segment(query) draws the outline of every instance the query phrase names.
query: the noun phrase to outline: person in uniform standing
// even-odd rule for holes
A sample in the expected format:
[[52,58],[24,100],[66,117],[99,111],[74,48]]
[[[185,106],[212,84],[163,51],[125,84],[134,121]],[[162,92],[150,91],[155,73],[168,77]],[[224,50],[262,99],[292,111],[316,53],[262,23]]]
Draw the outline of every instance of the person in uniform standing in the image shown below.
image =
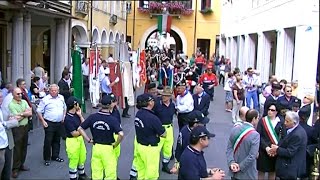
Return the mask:
[[85,166],[86,156],[86,149],[85,144],[83,138],[78,130],[77,130],[80,125],[80,124],[84,122],[84,118],[81,111],[80,104],[81,102],[73,96],[70,96],[66,102],[67,109],[68,111],[66,114],[64,122],[64,126],[66,131],[66,150],[69,161],[69,174],[70,180],[76,180],[77,178],[77,173],[79,173],[79,180],[86,179],[88,178],[85,173],[84,164]]
[[208,67],[207,65],[206,73],[200,76],[199,81],[199,82],[203,87],[205,92],[210,95],[211,102],[212,100],[213,102],[214,92],[214,86],[217,86],[218,84],[218,80],[216,76],[213,72],[213,67],[214,66],[210,65]]
[[181,80],[176,86],[178,95],[176,99],[176,107],[178,114],[178,119],[179,131],[181,131],[182,127],[187,124],[189,119],[188,116],[194,109],[194,103],[193,98],[191,94],[186,88],[186,84],[185,80]]
[[162,125],[166,130],[166,137],[164,138],[160,138],[160,146],[162,150],[163,155],[162,166],[162,171],[163,171],[170,174],[170,170],[168,166],[169,163],[172,155],[172,150],[174,142],[173,125],[173,116],[175,115],[176,109],[175,111],[175,106],[171,99],[172,93],[172,89],[168,86],[166,86],[161,94],[162,97],[156,103],[155,113],[160,120],[162,124]]
[[225,175],[224,171],[218,168],[207,168],[206,160],[205,159],[203,150],[209,146],[209,142],[210,138],[215,137],[215,135],[211,133],[203,126],[198,126],[191,130],[189,144],[183,152],[181,156],[180,166],[178,178],[179,180],[194,179],[210,179],[219,180],[223,179]]
[[137,145],[136,150],[137,152],[136,157],[138,177],[140,179],[158,179],[159,175],[159,169],[160,151],[160,147],[159,145],[160,141],[160,137],[166,138],[166,131],[162,124],[160,120],[154,113],[152,110],[155,103],[152,95],[148,94],[142,94],[137,97],[137,106],[141,109],[137,113],[134,122],[135,125]]
[[[101,101],[102,107],[100,111],[96,113],[90,115],[81,125],[78,130],[87,142],[93,143],[91,165],[92,179],[117,179],[117,158],[115,154],[114,150],[121,142],[124,136],[123,131],[119,122],[115,117],[110,114],[111,106],[112,99],[110,95],[106,95],[108,96],[103,96]],[[85,131],[89,127],[93,138],[92,139],[88,137]],[[114,133],[118,134],[117,140],[114,139]]]
[[66,113],[66,105],[63,96],[59,94],[59,86],[56,84],[51,84],[49,88],[49,94],[41,100],[37,109],[38,117],[41,122],[43,126],[45,131],[45,135],[43,151],[43,157],[45,162],[45,166],[50,166],[50,159],[54,160],[58,162],[64,162],[64,160],[59,157],[60,149],[60,145],[61,131],[63,127],[62,124],[64,117]]
[[179,134],[177,141],[175,153],[175,162],[174,166],[171,170],[171,173],[175,173],[174,174],[178,172],[180,159],[181,155],[186,148],[189,144],[190,134],[192,129],[198,126],[203,126],[209,122],[209,119],[205,116],[199,111],[198,110],[194,110],[190,115],[190,120],[187,125],[182,128]]

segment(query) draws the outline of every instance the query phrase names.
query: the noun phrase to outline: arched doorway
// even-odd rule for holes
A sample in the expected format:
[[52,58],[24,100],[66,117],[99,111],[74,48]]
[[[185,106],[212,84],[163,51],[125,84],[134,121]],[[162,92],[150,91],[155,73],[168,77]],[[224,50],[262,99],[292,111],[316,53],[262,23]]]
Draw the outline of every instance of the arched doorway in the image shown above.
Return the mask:
[[[169,40],[170,37],[171,37],[175,40],[174,41],[175,44],[168,44],[170,45],[166,44],[170,47],[169,48],[174,50],[175,54],[180,53],[185,53],[187,52],[183,52],[183,45],[182,40],[178,33],[175,31],[171,29],[170,33],[168,33],[164,36],[166,37],[171,36],[168,38],[165,38]],[[159,38],[157,37],[161,34],[159,34],[157,29],[153,30],[147,37],[145,43],[145,49],[148,45],[148,41],[151,37],[154,38]]]

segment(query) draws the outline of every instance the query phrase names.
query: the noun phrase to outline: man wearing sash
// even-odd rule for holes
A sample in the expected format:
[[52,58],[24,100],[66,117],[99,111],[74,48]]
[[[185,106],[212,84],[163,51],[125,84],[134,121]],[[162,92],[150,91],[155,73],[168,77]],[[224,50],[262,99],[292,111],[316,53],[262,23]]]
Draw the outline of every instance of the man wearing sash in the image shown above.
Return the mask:
[[234,180],[241,179],[258,179],[258,173],[256,167],[256,160],[258,156],[259,147],[260,141],[260,137],[259,133],[255,129],[258,122],[258,111],[251,109],[246,114],[246,121],[241,124],[241,125],[233,127],[228,141],[227,151],[226,151],[228,167],[229,167],[229,174]]

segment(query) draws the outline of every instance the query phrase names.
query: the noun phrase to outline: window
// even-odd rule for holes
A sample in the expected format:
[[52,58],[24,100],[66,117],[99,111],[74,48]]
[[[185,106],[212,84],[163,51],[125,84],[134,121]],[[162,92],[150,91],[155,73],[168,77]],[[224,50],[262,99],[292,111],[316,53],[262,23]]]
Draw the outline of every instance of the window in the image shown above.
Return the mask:
[[93,6],[94,8],[98,8],[99,6],[99,1],[91,1],[93,2]]
[[180,1],[183,3],[185,8],[188,9],[192,9],[192,0],[187,0],[185,1]]
[[132,6],[131,2],[126,2],[126,9],[127,13],[131,13],[132,7]]
[[148,9],[149,5],[149,1],[144,0],[140,0],[139,3],[139,7],[142,8]]
[[112,1],[110,3],[110,14],[115,14],[115,3],[116,2]]
[[201,10],[210,9],[211,9],[211,0],[201,0]]

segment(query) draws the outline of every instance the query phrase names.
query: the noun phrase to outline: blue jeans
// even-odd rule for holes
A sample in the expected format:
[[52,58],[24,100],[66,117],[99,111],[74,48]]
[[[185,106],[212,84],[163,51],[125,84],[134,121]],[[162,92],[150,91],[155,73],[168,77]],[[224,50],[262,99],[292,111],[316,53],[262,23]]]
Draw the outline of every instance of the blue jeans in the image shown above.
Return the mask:
[[246,106],[249,108],[251,108],[251,98],[253,101],[253,108],[257,110],[258,112],[259,108],[258,105],[259,107],[258,101],[257,90],[253,90],[255,91],[248,91],[246,95]]

